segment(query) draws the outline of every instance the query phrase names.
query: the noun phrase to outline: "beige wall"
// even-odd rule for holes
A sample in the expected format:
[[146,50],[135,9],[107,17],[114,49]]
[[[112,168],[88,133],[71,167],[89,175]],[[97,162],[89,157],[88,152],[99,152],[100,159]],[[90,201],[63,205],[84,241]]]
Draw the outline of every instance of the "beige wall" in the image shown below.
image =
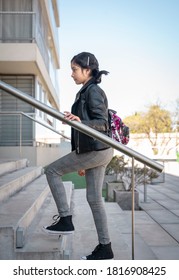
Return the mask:
[[5,159],[26,158],[29,162],[29,166],[35,166],[35,165],[39,166],[43,166],[43,167],[61,157],[66,154],[70,152],[70,147],[71,149],[70,143],[66,142],[65,142],[56,147],[22,147],[20,152],[20,147],[0,147],[0,159]]

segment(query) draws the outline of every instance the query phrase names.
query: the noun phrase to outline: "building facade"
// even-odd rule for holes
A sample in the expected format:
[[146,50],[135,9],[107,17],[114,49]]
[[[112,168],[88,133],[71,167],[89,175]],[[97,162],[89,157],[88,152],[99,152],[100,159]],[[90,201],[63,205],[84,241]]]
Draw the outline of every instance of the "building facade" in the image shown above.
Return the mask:
[[[59,38],[58,31],[60,26],[59,7],[59,0],[0,0],[0,80],[26,93],[47,105],[60,111],[58,75],[58,71],[60,67],[59,52]],[[54,150],[59,149],[60,136],[51,131],[21,114],[22,112],[51,127],[56,130],[56,120],[50,116],[34,108],[30,105],[1,90],[0,91],[0,158],[17,157],[26,157],[27,154],[30,161],[34,164],[40,164],[44,165],[54,160],[54,155],[59,154]],[[42,160],[46,153],[48,153],[48,160]],[[50,156],[47,148],[51,148]]]

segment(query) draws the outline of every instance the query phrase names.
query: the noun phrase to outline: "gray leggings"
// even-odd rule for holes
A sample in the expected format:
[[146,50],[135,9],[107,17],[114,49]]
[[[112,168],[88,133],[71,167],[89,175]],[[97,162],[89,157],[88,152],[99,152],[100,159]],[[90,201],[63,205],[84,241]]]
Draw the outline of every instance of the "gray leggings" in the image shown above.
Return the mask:
[[74,151],[59,159],[52,163],[46,168],[45,173],[53,196],[60,216],[62,217],[67,216],[71,214],[67,201],[65,189],[61,177],[62,175],[83,169],[85,170],[85,174],[87,190],[87,200],[91,208],[97,232],[99,241],[99,243],[104,244],[108,244],[110,241],[108,232],[107,221],[104,205],[102,197],[102,189],[106,166],[112,158],[113,154],[113,148],[108,149],[99,151],[94,151],[81,154],[78,154]]

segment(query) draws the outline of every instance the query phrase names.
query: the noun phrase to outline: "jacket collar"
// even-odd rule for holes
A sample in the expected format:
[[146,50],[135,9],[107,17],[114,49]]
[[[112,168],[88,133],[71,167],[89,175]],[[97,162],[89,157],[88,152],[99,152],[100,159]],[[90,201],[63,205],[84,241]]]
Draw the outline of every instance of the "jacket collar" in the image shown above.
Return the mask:
[[95,83],[95,82],[94,78],[92,78],[85,84],[84,84],[78,93],[82,93],[85,89],[86,91],[86,88],[90,85]]
[[81,89],[80,89],[76,95],[75,103],[80,97],[81,93],[82,93],[86,90],[89,85],[94,84],[95,84],[95,82],[94,78],[92,78],[84,85],[83,85]]

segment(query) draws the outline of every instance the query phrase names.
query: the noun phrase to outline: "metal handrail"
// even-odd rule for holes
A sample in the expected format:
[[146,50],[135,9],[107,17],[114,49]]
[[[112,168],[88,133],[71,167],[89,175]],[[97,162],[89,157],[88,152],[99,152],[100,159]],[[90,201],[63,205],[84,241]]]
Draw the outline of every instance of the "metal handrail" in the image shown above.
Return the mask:
[[64,116],[64,114],[46,105],[32,97],[13,87],[1,81],[0,82],[0,88],[4,90],[22,100],[28,103],[38,109],[69,125],[74,128],[88,135],[97,139],[102,142],[127,155],[130,157],[134,157],[134,159],[138,160],[138,161],[143,163],[159,172],[162,172],[164,166],[147,157],[118,142],[88,126],[77,121],[73,121],[67,120]]
[[80,122],[67,120],[64,116],[64,114],[38,101],[32,97],[9,85],[1,81],[0,82],[0,88],[4,90],[22,100],[28,103],[38,109],[69,125],[74,128],[98,140],[127,155],[132,158],[132,167],[133,171],[132,178],[132,259],[134,259],[134,242],[135,242],[134,238],[135,234],[134,223],[134,193],[135,189],[134,170],[134,159],[135,159],[152,168],[159,172],[162,172],[164,166],[147,157],[127,147],[120,143],[101,133],[85,125]]
[[27,114],[21,111],[10,112],[8,111],[3,111],[5,112],[0,112],[0,115],[22,115],[28,118],[37,123],[38,123],[43,126],[58,134],[64,138],[69,139],[67,140],[71,140],[70,138],[62,133],[60,133],[60,132],[56,130],[52,127],[48,125],[47,125],[40,121],[35,119]]

